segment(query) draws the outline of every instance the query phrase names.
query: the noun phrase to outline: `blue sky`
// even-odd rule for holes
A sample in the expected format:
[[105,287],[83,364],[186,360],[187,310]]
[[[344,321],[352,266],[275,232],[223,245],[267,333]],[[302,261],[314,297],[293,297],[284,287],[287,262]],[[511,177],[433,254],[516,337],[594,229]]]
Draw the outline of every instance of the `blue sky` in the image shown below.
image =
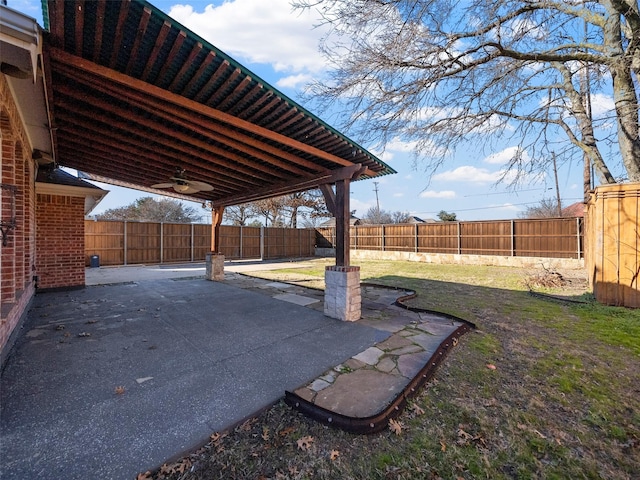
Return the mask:
[[[323,76],[325,62],[318,51],[318,42],[323,33],[314,15],[291,11],[290,0],[203,0],[156,0],[151,3],[218,47],[294,100],[300,101],[300,93],[307,81]],[[429,179],[420,166],[414,166],[410,143],[398,140],[388,143],[383,154],[377,151],[375,146],[363,144],[397,171],[396,175],[376,179],[380,208],[390,211],[405,211],[423,218],[435,218],[440,210],[455,212],[460,220],[487,220],[517,218],[519,213],[543,199],[555,197],[554,173],[550,170],[545,177],[521,186],[518,192],[507,191],[506,185],[495,184],[516,143],[489,142],[491,148],[479,152],[478,148],[460,149]],[[563,206],[582,200],[582,165],[559,160],[559,185]],[[377,202],[374,181],[366,180],[352,184],[351,206],[359,217]],[[98,184],[110,192],[93,213],[128,204],[137,198],[150,194],[108,185]],[[40,0],[8,0],[8,6],[35,18],[42,24]],[[332,123],[330,116],[320,115],[328,123]],[[305,107],[314,112],[313,106],[305,103]],[[610,99],[602,98],[605,107]]]

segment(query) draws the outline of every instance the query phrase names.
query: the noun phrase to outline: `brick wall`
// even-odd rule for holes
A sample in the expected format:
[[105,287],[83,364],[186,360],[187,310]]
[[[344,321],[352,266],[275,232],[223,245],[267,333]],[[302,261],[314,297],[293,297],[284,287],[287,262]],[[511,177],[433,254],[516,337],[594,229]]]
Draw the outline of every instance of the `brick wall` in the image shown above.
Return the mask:
[[38,288],[42,289],[85,286],[84,229],[84,197],[42,194],[37,194],[36,205],[37,240],[36,245],[36,263],[38,279]]
[[0,357],[4,358],[10,337],[22,320],[35,291],[35,284],[33,280],[35,265],[35,165],[31,157],[28,139],[17,109],[4,76],[0,74],[0,146],[1,154],[0,183],[15,187],[14,205],[12,210],[12,194],[9,189],[0,189],[0,206],[3,220],[10,218],[13,209],[15,209],[16,227],[7,232],[7,246],[0,244]]

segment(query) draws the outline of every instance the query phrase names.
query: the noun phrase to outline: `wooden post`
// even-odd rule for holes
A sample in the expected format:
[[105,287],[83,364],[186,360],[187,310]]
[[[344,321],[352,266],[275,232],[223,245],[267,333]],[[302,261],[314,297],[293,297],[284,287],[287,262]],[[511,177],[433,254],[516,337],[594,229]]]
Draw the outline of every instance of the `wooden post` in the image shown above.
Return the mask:
[[214,207],[212,210],[212,220],[211,243],[211,251],[215,253],[219,253],[220,245],[220,241],[219,228],[222,222],[224,210],[224,206],[219,207]]
[[349,230],[350,224],[350,178],[336,181],[336,199],[335,203],[336,233],[336,266],[350,266],[350,234]]

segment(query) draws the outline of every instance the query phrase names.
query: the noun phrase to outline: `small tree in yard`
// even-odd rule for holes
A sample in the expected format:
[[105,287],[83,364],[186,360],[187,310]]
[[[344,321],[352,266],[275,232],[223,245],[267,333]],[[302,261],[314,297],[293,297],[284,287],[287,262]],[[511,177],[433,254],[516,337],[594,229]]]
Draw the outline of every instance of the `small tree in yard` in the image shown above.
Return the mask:
[[444,222],[453,221],[457,221],[457,214],[453,212],[450,213],[443,210],[441,210],[437,215],[440,220]]
[[201,216],[197,212],[195,208],[187,206],[176,200],[165,198],[157,200],[151,197],[143,197],[126,206],[107,210],[105,212],[96,215],[96,220],[111,220],[153,222],[182,223],[191,223],[200,220]]
[[330,65],[330,78],[320,78],[310,88],[310,94],[323,107],[343,110],[343,128],[353,128],[361,141],[376,142],[383,146],[395,139],[413,143],[415,152],[432,174],[463,141],[489,145],[502,136],[518,144],[505,168],[503,179],[513,182],[528,174],[547,171],[549,152],[571,152],[582,161],[583,155],[590,161],[602,183],[615,183],[614,168],[630,181],[640,181],[640,132],[638,111],[640,56],[640,12],[637,0],[562,1],[556,0],[470,0],[462,3],[445,0],[295,0],[296,7],[318,10],[330,30],[320,46]]

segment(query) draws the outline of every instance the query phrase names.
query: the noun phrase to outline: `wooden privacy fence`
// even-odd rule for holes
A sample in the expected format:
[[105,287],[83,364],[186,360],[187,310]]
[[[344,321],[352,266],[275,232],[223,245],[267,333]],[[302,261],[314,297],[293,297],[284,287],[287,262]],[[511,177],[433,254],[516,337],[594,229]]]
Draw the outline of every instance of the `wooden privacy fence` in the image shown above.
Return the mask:
[[[211,224],[180,224],[113,221],[85,221],[85,265],[90,266],[92,256],[98,255],[100,265],[154,264],[180,262],[204,261],[206,255],[211,249]],[[227,259],[264,259],[300,257],[314,256],[315,229],[302,229],[226,226],[220,226],[220,251]]]
[[[518,256],[559,258],[583,258],[583,225],[582,218],[568,218],[459,222],[451,222],[416,224],[368,225],[351,226],[351,249],[359,250],[400,251],[426,253]],[[318,247],[332,248],[335,241],[335,227],[317,228],[316,242]]]
[[589,200],[587,214],[587,252],[585,263],[596,300],[604,304],[640,308],[640,183],[598,186]]

